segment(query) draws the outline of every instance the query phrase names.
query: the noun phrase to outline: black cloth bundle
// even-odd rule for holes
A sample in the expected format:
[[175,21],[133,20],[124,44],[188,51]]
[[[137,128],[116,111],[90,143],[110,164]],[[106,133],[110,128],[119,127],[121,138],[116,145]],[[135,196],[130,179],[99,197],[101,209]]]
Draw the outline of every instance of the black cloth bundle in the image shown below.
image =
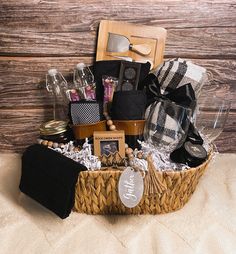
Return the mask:
[[145,112],[146,106],[146,96],[145,91],[142,91],[138,90],[136,91],[119,91],[115,92],[113,98],[111,111],[111,115],[112,119],[117,120],[140,120],[144,119]]
[[80,172],[88,169],[86,167],[50,149],[38,144],[36,144],[27,148],[22,157],[22,173],[19,187],[21,191],[55,213],[62,219],[68,217],[74,204],[75,192],[75,186]]

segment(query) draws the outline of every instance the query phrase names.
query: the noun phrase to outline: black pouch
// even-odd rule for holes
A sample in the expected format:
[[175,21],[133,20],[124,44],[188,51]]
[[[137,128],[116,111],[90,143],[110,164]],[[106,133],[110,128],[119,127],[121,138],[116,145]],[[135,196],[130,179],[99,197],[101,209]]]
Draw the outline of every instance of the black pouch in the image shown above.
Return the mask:
[[146,96],[145,91],[137,90],[138,91],[133,90],[135,91],[119,91],[114,93],[111,111],[111,115],[112,119],[117,120],[140,120],[144,119],[145,112],[146,106]]
[[89,124],[98,122],[103,120],[104,119],[103,112],[103,106],[102,102],[95,101],[91,101],[81,100],[80,101],[72,102],[70,102],[69,107],[69,114],[71,122],[75,125],[78,124]]
[[74,204],[75,192],[75,187],[78,178],[79,172],[87,170],[86,167],[48,148],[38,144],[36,144],[27,148],[22,157],[22,173],[19,187],[21,191],[47,208],[56,214],[61,218],[65,218],[69,215]]

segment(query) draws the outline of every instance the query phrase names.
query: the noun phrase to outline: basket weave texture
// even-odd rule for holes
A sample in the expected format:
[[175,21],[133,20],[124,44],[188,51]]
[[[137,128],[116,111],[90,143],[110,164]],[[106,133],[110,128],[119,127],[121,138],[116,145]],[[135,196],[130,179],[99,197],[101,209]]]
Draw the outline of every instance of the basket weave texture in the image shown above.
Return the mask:
[[122,172],[121,168],[116,170],[109,168],[105,170],[93,171],[84,171],[80,173],[76,187],[74,210],[80,213],[95,214],[161,214],[175,211],[183,207],[189,200],[195,190],[200,178],[206,169],[211,159],[210,155],[205,163],[197,167],[182,171],[170,171],[162,172],[156,171],[155,173],[159,183],[159,191],[156,193],[147,193],[147,187],[144,183],[144,194],[139,204],[133,208],[128,208],[123,205],[118,194],[118,186],[119,178]]

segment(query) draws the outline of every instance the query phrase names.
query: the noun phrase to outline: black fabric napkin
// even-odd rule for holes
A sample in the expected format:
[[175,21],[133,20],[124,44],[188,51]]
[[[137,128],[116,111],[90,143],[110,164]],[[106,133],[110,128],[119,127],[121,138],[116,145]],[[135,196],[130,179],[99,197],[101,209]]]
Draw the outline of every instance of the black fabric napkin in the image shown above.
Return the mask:
[[36,144],[27,148],[22,157],[22,173],[19,187],[21,191],[35,200],[56,214],[63,219],[69,216],[74,204],[75,192],[75,186],[80,172],[88,169],[86,167],[48,148],[38,144]]
[[146,96],[145,91],[141,91],[139,90],[135,91],[131,90],[133,91],[118,91],[114,93],[111,110],[111,115],[112,119],[117,120],[140,120],[144,119],[145,112],[146,106]]

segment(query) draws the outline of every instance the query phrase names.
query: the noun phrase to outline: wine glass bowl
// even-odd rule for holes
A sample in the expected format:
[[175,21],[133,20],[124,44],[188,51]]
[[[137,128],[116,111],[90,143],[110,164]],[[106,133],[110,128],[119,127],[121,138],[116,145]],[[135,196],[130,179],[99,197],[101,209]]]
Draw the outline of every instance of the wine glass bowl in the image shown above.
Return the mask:
[[211,143],[221,134],[224,128],[230,111],[231,103],[228,95],[224,90],[225,86],[220,88],[216,87],[214,89],[202,91],[202,96],[198,99],[196,112],[195,113],[195,125],[200,133],[203,134],[206,139]]
[[162,151],[166,154],[169,154],[178,146],[185,140],[190,122],[192,114],[192,110],[189,108],[183,107],[171,101],[167,100],[161,100],[154,103],[150,106],[150,110],[146,119],[146,123],[144,129],[144,138],[145,142],[152,144],[154,147],[160,151]]

